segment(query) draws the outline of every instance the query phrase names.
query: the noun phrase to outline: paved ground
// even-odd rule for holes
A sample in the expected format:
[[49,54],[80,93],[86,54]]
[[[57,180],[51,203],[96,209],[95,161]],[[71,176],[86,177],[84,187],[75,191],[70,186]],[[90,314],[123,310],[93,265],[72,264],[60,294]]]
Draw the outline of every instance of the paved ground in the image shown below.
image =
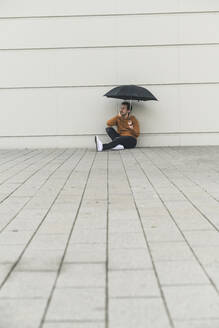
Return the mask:
[[137,149],[130,151],[96,153],[86,149],[0,150],[0,328],[165,328],[219,328],[219,147],[166,147]]

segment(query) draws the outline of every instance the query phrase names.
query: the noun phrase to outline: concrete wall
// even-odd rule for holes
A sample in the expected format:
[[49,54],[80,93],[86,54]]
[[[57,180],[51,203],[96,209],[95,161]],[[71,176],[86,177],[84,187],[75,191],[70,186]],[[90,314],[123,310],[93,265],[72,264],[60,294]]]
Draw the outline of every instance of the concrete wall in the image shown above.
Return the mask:
[[159,98],[159,102],[145,102],[135,104],[134,114],[139,118],[142,133],[139,142],[140,146],[219,144],[219,0],[94,0],[90,1],[86,0],[1,0],[0,5],[0,102],[1,108],[0,131],[0,147],[46,147],[93,146],[93,135],[100,134],[106,140],[104,129],[106,120],[117,112],[118,101],[105,98],[103,94],[114,86],[122,84],[137,84],[147,87]]

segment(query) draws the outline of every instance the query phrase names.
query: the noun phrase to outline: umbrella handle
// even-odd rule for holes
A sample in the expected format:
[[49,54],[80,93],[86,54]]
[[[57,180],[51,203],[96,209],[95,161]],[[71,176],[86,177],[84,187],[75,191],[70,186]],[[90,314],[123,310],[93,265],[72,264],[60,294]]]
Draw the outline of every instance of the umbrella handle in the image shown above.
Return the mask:
[[132,99],[130,99],[130,111],[129,116],[132,110]]

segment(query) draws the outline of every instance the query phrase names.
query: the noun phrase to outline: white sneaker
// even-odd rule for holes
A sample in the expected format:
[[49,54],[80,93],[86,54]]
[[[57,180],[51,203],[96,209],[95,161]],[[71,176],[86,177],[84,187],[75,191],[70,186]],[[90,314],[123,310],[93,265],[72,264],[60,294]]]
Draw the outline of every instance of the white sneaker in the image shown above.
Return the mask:
[[98,136],[95,136],[96,149],[99,153],[100,152],[103,150],[103,145]]
[[123,150],[124,148],[124,146],[120,144],[111,149],[114,150]]

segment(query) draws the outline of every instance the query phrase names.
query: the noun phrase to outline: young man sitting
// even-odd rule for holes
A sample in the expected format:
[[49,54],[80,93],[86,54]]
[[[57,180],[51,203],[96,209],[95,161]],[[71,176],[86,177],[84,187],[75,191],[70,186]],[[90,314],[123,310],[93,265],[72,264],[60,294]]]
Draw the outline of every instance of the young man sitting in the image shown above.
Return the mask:
[[[109,136],[112,140],[111,142],[103,144],[100,140],[98,136],[95,136],[95,140],[96,146],[97,151],[102,151],[110,149],[117,150],[121,150],[125,148],[134,148],[137,143],[137,139],[140,133],[139,130],[139,124],[137,119],[132,115],[130,115],[131,111],[130,104],[129,102],[122,102],[119,114],[111,119],[107,121],[107,126],[106,131]],[[111,127],[113,126],[117,126],[117,132]]]

